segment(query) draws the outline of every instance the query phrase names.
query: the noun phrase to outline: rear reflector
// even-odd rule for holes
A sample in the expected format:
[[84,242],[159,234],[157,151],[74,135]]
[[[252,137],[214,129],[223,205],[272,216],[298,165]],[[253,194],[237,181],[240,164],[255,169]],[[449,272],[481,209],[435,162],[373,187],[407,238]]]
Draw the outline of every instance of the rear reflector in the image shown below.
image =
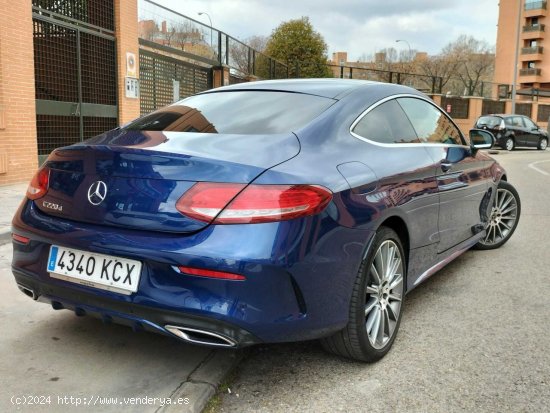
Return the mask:
[[197,183],[177,201],[176,207],[182,214],[206,222],[212,222],[216,224],[255,223],[283,221],[316,214],[322,211],[332,199],[332,193],[327,189],[319,186],[309,185],[253,185],[218,183]]
[[26,237],[13,233],[12,234],[12,239],[15,241],[22,243],[26,245],[29,244],[30,240],[30,238]]
[[38,199],[42,197],[47,193],[49,185],[49,178],[50,172],[49,168],[44,167],[44,168],[39,169],[35,175],[32,179],[27,189],[26,195],[29,199],[34,200]]
[[197,276],[212,278],[230,280],[246,280],[245,276],[233,273],[226,272],[206,269],[195,268],[183,266],[178,266],[180,267],[175,267],[182,273]]

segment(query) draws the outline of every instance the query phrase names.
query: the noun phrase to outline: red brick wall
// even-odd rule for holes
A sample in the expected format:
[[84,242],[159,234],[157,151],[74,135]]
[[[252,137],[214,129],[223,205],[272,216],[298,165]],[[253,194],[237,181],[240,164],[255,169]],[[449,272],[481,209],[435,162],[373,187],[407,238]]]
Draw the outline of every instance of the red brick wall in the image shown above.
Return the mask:
[[27,181],[31,178],[37,167],[37,156],[34,75],[33,40],[31,1],[20,1],[0,0],[0,57],[0,185]]
[[117,40],[118,71],[119,103],[119,122],[123,124],[140,116],[140,108],[139,99],[125,98],[125,92],[126,60],[126,53],[131,52],[135,54],[136,62],[136,69],[139,75],[139,55],[138,32],[138,11],[137,0],[115,0],[115,28]]

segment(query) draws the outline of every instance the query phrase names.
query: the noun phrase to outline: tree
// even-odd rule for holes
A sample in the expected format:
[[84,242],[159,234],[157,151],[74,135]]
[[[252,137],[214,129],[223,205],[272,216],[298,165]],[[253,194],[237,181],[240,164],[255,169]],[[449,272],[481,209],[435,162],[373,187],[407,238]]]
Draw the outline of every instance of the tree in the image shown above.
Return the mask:
[[443,88],[448,84],[452,77],[456,75],[459,62],[450,56],[442,55],[438,55],[436,56],[431,56],[417,63],[419,73],[425,74],[429,78],[421,78],[427,87],[432,87],[433,77],[441,79],[440,83],[435,86]]
[[254,74],[252,68],[252,56],[249,50],[252,49],[256,52],[262,52],[265,50],[268,39],[264,36],[253,36],[246,39],[241,43],[237,42],[231,42],[230,49],[230,57],[232,64],[236,66],[241,74],[247,75]]
[[279,25],[272,33],[266,45],[266,53],[267,55],[283,62],[289,67],[289,77],[331,77],[327,62],[327,46],[321,34],[315,31],[307,16],[300,19],[290,20]]
[[184,20],[179,22],[173,26],[174,32],[173,37],[174,45],[184,51],[203,41],[203,37],[201,32],[196,28],[194,24],[189,21]]
[[450,54],[458,61],[457,77],[461,82],[467,95],[472,96],[480,92],[482,81],[491,81],[493,76],[495,57],[493,49],[485,42],[477,40],[471,36],[461,35],[455,42],[448,45]]

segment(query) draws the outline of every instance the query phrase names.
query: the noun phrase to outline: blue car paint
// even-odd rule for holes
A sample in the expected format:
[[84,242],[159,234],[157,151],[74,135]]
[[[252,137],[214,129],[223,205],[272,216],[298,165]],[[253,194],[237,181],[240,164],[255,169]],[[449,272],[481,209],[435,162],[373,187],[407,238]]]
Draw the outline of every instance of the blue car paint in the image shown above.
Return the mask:
[[[86,184],[73,186],[86,188],[97,179],[105,179],[131,201],[143,193],[149,198],[161,194],[163,200],[174,199],[198,180],[263,184],[320,184],[334,192],[333,200],[324,211],[316,216],[275,223],[240,225],[208,225],[180,216],[172,209],[161,211],[158,202],[122,211],[119,217],[90,213],[84,205],[70,205],[83,210],[76,220],[67,219],[63,214],[41,208],[41,200],[24,202],[13,220],[13,231],[32,239],[30,246],[14,243],[13,269],[19,281],[39,281],[44,301],[66,303],[69,308],[80,305],[67,297],[56,297],[46,286],[61,286],[117,302],[123,302],[215,320],[238,327],[254,335],[259,341],[276,342],[312,339],[324,336],[343,328],[347,322],[351,293],[358,269],[377,228],[389,219],[403,223],[407,229],[408,268],[407,289],[411,289],[439,267],[476,242],[482,234],[455,239],[443,250],[438,248],[447,223],[432,218],[440,215],[442,200],[450,206],[466,197],[480,204],[504,173],[494,161],[479,152],[473,157],[463,149],[456,162],[470,162],[470,170],[441,174],[441,161],[449,157],[449,146],[383,147],[363,142],[350,134],[350,125],[368,107],[386,96],[399,94],[422,95],[411,89],[395,85],[349,87],[346,82],[321,89],[312,81],[302,91],[341,99],[305,127],[272,143],[263,139],[258,147],[249,139],[245,152],[255,155],[243,159],[241,144],[224,135],[216,136],[222,146],[201,148],[182,139],[181,145],[168,134],[112,131],[90,141],[53,153],[48,162],[52,168],[63,161],[63,172],[55,170],[62,184],[46,196],[45,200],[57,201],[72,197],[69,180],[87,180]],[[144,267],[138,292],[129,297],[51,278],[45,271],[50,244],[143,260]],[[248,280],[241,282],[207,279],[180,274],[172,269],[179,264],[244,274]],[[149,324],[163,333],[162,326],[129,314],[121,314],[107,308],[86,305],[87,310]],[[465,225],[454,233],[464,232],[470,221],[482,222],[487,211],[479,207],[462,215]],[[173,162],[179,166],[192,165],[189,176],[180,177],[169,165]],[[92,147],[97,150],[86,154],[83,162],[70,160],[71,155],[85,148]],[[160,219],[147,221],[139,216],[166,213],[165,227]],[[124,162],[129,157],[137,162],[138,170],[125,171]],[[142,143],[153,136],[154,145],[135,149],[131,142]],[[474,188],[467,184],[462,191],[453,184],[475,182]],[[246,89],[267,87],[259,83],[239,87]],[[151,166],[139,161],[152,158]],[[452,189],[446,197],[445,185]]]

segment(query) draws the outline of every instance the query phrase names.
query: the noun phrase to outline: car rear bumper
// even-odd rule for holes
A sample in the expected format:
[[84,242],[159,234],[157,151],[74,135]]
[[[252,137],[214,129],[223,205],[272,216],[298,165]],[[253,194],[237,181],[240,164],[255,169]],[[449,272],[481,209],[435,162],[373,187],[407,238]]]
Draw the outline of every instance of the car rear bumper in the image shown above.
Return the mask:
[[129,303],[111,299],[95,294],[87,293],[70,288],[41,281],[32,276],[13,268],[13,273],[17,284],[20,289],[35,300],[51,305],[54,310],[66,309],[74,311],[76,315],[81,316],[87,315],[99,318],[105,322],[126,325],[137,331],[142,330],[151,331],[181,338],[165,327],[180,327],[185,331],[194,331],[198,334],[188,334],[189,338],[183,341],[199,344],[226,347],[242,347],[263,342],[245,330],[225,322],[209,318],[191,315],[180,312]]
[[[182,327],[201,331],[200,337],[218,335],[232,346],[239,347],[261,342],[299,341],[323,337],[344,327],[347,322],[352,288],[366,245],[372,235],[371,231],[340,227],[327,215],[277,223],[211,226],[197,233],[184,235],[152,233],[79,223],[48,216],[36,209],[30,201],[21,206],[13,221],[13,231],[32,240],[28,245],[14,242],[13,272],[19,285],[32,291],[37,299],[51,304],[55,308],[64,308],[134,327],[183,337],[167,330],[166,326]],[[46,269],[51,244],[80,250],[140,260],[143,265],[138,291],[130,295],[119,294],[51,277]],[[219,280],[182,274],[173,269],[179,265],[204,268],[245,275],[246,281]]]

